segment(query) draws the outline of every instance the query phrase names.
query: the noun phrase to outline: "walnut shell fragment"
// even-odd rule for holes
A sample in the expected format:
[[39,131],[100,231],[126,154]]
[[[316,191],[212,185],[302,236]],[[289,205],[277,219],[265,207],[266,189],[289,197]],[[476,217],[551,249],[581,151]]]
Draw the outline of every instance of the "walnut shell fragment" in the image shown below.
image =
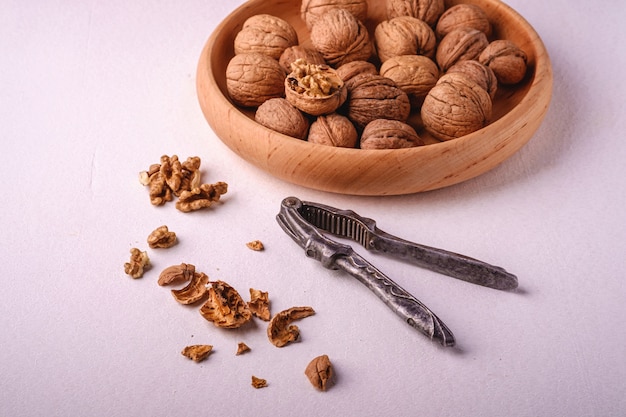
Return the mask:
[[308,142],[323,145],[348,148],[354,148],[358,140],[358,134],[352,122],[346,117],[336,113],[319,116],[311,125],[308,138]]
[[176,208],[183,212],[188,212],[210,207],[214,203],[220,200],[221,196],[227,192],[228,188],[228,184],[224,182],[218,182],[214,184],[203,184],[189,191],[185,191],[180,195],[179,199],[176,203]]
[[166,225],[162,225],[150,233],[147,239],[147,242],[150,248],[167,248],[171,247],[177,243],[177,237],[175,232],[170,231]]
[[188,285],[181,289],[177,290],[171,290],[173,297],[180,303],[184,305],[192,304],[202,299],[206,295],[207,291],[206,284],[207,286],[209,278],[205,273],[194,273],[194,274]]
[[363,131],[360,144],[360,149],[400,149],[425,145],[422,140],[411,126],[401,121],[382,119],[378,119],[369,123]]
[[255,388],[257,389],[267,387],[267,380],[261,378],[255,377],[257,376],[252,375],[251,381],[251,385]]
[[349,12],[344,9],[335,8],[328,11],[320,16],[319,18],[313,25],[310,32],[310,39],[313,47],[321,53],[327,63],[333,67],[337,67],[348,62],[360,60],[367,61],[373,53],[373,47],[367,29],[362,22]]
[[237,350],[235,355],[238,356],[248,352],[251,351],[251,348],[243,342],[239,342],[238,345]]
[[301,6],[301,17],[305,22],[308,29],[311,29],[314,24],[323,14],[332,9],[340,8],[346,10],[356,17],[358,20],[363,21],[368,17],[368,0],[303,0]]
[[182,350],[181,354],[186,357],[196,362],[200,362],[206,359],[212,351],[213,347],[212,345],[191,345],[186,347]]
[[186,282],[191,280],[194,275],[195,271],[195,266],[191,264],[182,263],[179,265],[175,265],[165,268],[161,273],[158,280],[158,285],[163,286],[175,283]]
[[256,251],[262,251],[264,250],[264,246],[262,242],[259,240],[252,240],[254,241],[247,242],[246,245],[249,249]]
[[282,347],[288,344],[288,343],[297,341],[300,335],[298,326],[290,324],[292,321],[306,318],[316,313],[311,307],[292,307],[292,308],[282,311],[275,315],[270,322],[267,329],[267,334],[270,341],[273,344],[277,347]]
[[387,0],[387,6],[386,8],[388,20],[399,16],[411,16],[424,21],[430,26],[434,26],[437,21],[445,9],[444,0]]
[[333,367],[328,356],[324,354],[313,359],[307,366],[305,370],[305,374],[313,386],[320,391],[326,391],[332,380],[334,372]]
[[488,45],[482,52],[478,58],[479,62],[490,68],[494,73],[498,81],[503,84],[515,84],[521,81],[525,76],[527,69],[527,56],[525,52],[514,43],[508,40],[495,40]]
[[280,65],[277,60],[263,54],[257,53],[245,53],[236,55],[230,60],[226,69],[226,83],[229,96],[235,103],[244,107],[257,107],[267,100],[273,98],[284,96],[284,81],[286,73]]
[[377,25],[374,32],[375,43],[378,56],[382,63],[395,56],[406,55],[422,55],[432,58],[435,53],[437,40],[434,32],[428,24],[421,20],[411,16],[400,16],[382,22]]
[[211,286],[208,289],[208,300],[204,303],[200,309],[200,314],[207,320],[213,323],[216,327],[227,328],[236,328],[240,327],[252,319],[252,314],[247,304],[235,289],[228,284],[222,281],[211,282]]
[[149,268],[150,262],[149,258],[146,251],[141,251],[137,248],[130,248],[131,257],[130,255],[130,261],[124,264],[124,269],[125,273],[135,279],[140,278],[143,276],[145,269]]
[[267,14],[259,14],[250,17],[244,23],[241,31],[237,33],[234,42],[234,48],[235,54],[250,53],[260,53],[278,60],[282,54],[287,48],[298,44],[298,36],[291,24],[281,18]]
[[462,74],[447,74],[442,76],[437,84],[425,98],[421,111],[422,120],[427,131],[440,140],[449,140],[466,135],[480,129],[486,125],[491,116],[492,102],[487,91]]
[[269,321],[271,316],[270,311],[270,303],[269,299],[268,292],[261,291],[256,289],[250,288],[250,301],[248,302],[248,306],[252,314],[260,319],[265,321]]
[[260,105],[255,113],[255,121],[260,124],[279,133],[300,139],[305,139],[307,135],[309,127],[309,121],[297,108],[286,99],[282,98],[274,98],[266,101]]

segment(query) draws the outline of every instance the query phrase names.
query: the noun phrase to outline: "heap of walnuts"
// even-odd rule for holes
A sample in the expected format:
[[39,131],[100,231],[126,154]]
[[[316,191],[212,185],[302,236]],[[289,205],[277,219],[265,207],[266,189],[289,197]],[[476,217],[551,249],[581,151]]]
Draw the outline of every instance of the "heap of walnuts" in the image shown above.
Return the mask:
[[451,140],[481,129],[490,122],[492,107],[498,85],[513,85],[523,80],[527,71],[527,55],[510,40],[493,39],[492,24],[483,9],[473,4],[459,4],[445,9],[444,0],[386,0],[387,19],[377,24],[371,34],[363,23],[368,17],[368,0],[302,0],[300,14],[309,32],[310,42],[300,45],[297,32],[285,19],[265,14],[251,16],[234,39],[234,55],[226,69],[227,90],[232,101],[239,106],[256,109],[255,120],[262,125],[283,134],[323,145],[367,149],[408,148],[425,144],[416,132],[424,128],[434,138],[442,141]]

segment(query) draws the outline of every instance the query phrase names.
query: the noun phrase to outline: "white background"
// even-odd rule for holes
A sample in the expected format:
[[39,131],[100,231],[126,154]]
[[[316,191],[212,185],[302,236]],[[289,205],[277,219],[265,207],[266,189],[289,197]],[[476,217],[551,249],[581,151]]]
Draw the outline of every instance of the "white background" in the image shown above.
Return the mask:
[[[623,67],[626,12],[621,1],[512,0],[508,2],[534,26],[548,48],[554,69],[554,90],[549,112],[533,139],[519,152],[496,169],[464,184],[422,194],[381,198],[354,197],[317,192],[280,181],[245,163],[219,141],[201,115],[195,92],[195,72],[200,50],[217,24],[243,1],[36,1],[1,0],[0,5],[0,177],[2,185],[0,283],[0,416],[197,416],[207,415],[338,416],[622,416],[626,411],[625,313],[626,155]],[[463,253],[507,268],[519,277],[520,290],[512,293],[485,289],[373,255],[367,258],[434,310],[455,333],[459,347],[443,349],[409,327],[357,281],[309,260],[273,220],[282,199],[289,195],[353,210],[377,220],[380,228],[411,240]],[[227,281],[246,297],[249,286],[270,292],[273,313],[297,305],[312,305],[318,314],[299,322],[302,341],[279,350],[267,341],[264,321],[233,331],[219,330],[199,316],[197,308],[180,306],[155,280],[164,266],[189,262],[212,278]],[[164,155],[201,156],[205,182],[227,181],[230,190],[213,209],[186,215],[173,206],[151,207],[146,189],[138,183],[137,174]],[[316,392],[302,374],[309,360],[326,352],[336,366],[336,384],[326,393]],[[154,266],[142,279],[133,280],[122,272],[132,246],[147,249]],[[165,223],[179,235],[180,244],[169,250],[148,250],[145,240],[150,231]],[[179,354],[185,344],[214,344],[214,354],[198,365]],[[267,379],[269,387],[256,391],[249,384],[251,374]],[[244,245],[255,238],[265,242],[265,252],[253,252]],[[253,348],[247,355],[234,356],[239,340]]]

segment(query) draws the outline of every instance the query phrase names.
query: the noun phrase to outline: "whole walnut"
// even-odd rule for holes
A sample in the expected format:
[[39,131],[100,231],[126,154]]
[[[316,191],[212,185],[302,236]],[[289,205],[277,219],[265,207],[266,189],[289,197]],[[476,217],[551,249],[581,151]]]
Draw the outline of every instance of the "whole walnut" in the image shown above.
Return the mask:
[[298,59],[292,65],[292,71],[284,81],[286,98],[293,106],[306,113],[315,116],[332,113],[344,103],[347,97],[347,90],[344,83],[334,69],[325,64],[321,65],[317,65],[308,63],[302,59]]
[[400,16],[381,22],[376,26],[374,34],[376,48],[380,61],[384,62],[390,58],[401,55],[423,55],[431,58],[434,56],[436,47],[436,37],[434,32],[428,24],[421,20],[410,16]]
[[511,41],[505,40],[495,40],[488,45],[483,51],[478,58],[481,63],[489,67],[494,73],[499,82],[503,84],[515,84],[521,81],[525,76],[527,69],[527,56],[524,51]]
[[445,74],[431,90],[426,97],[421,109],[422,121],[426,130],[436,138],[442,140],[449,140],[469,134],[486,126],[491,116],[492,102],[488,94],[484,89],[464,75],[456,73],[457,74]]
[[287,48],[279,58],[279,63],[287,73],[291,73],[291,64],[295,62],[296,60],[301,59],[309,63],[321,65],[326,63],[322,55],[317,51],[311,48],[299,45],[295,45]]
[[255,121],[264,126],[277,132],[300,139],[305,139],[309,128],[309,121],[303,114],[284,98],[274,98],[266,101],[257,108],[255,115]]
[[378,71],[376,67],[373,63],[366,61],[351,61],[351,62],[344,64],[340,66],[336,69],[338,75],[345,83],[352,78],[357,75],[366,73],[378,75]]
[[308,137],[308,142],[319,144],[338,147],[353,148],[357,146],[358,136],[356,129],[350,120],[344,116],[336,113],[320,116],[311,124]]
[[439,77],[439,70],[436,64],[428,57],[417,55],[401,55],[389,59],[382,64],[380,68],[380,75],[392,79],[396,85],[408,94],[410,99],[421,98],[425,96],[436,83]]
[[234,50],[236,54],[255,52],[267,55],[275,59],[279,59],[284,50],[289,47],[298,44],[298,37],[294,28],[286,21],[278,17],[267,14],[260,14],[250,17],[245,21],[241,30],[237,34],[234,41]]
[[425,145],[422,140],[411,126],[403,122],[395,120],[380,119],[376,119],[367,124],[362,134],[360,144],[360,149],[397,149],[415,147]]
[[347,101],[346,116],[360,129],[364,128],[368,123],[376,119],[385,119],[406,121],[410,115],[411,105],[407,94],[401,89],[390,79],[379,75],[367,74],[360,74],[349,80],[346,85],[350,99]]
[[349,12],[343,9],[331,9],[320,16],[313,25],[310,32],[310,39],[314,48],[320,52],[329,65],[336,67],[352,61],[362,60],[367,61],[373,53],[373,46],[370,40],[368,31],[361,21]]
[[454,30],[447,34],[440,42],[437,48],[436,57],[437,62],[441,71],[446,72],[451,66],[460,61],[476,59],[489,43],[488,39],[484,33],[478,30],[466,27],[462,27]]
[[453,30],[463,27],[469,27],[483,32],[486,36],[490,36],[492,31],[491,25],[487,16],[483,9],[476,5],[470,4],[458,4],[447,9],[440,17],[435,29],[437,36],[442,38]]
[[301,17],[309,30],[313,27],[314,23],[318,20],[321,15],[332,9],[340,8],[346,10],[355,16],[360,21],[365,21],[368,16],[368,4],[367,0],[302,0],[301,9]]
[[460,73],[468,77],[486,90],[489,94],[492,100],[494,99],[497,91],[498,81],[494,72],[487,66],[475,60],[465,60],[457,63],[448,69],[447,74],[456,73]]
[[266,55],[258,53],[246,53],[236,55],[231,59],[226,69],[226,78],[227,90],[230,97],[236,104],[246,107],[254,107],[258,106],[270,98],[284,97],[284,81],[286,74],[278,62],[278,61]]
[[387,0],[387,18],[390,19],[400,16],[411,16],[419,19],[425,22],[430,26],[433,27],[446,8],[443,0]]

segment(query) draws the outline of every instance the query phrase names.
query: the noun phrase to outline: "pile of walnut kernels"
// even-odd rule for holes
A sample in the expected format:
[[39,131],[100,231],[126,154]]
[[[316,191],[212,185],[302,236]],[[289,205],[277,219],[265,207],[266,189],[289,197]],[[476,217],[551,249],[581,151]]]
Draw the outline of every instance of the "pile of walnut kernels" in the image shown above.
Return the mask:
[[[271,316],[269,293],[250,287],[250,299],[246,303],[237,290],[224,281],[210,281],[207,274],[197,271],[194,265],[185,263],[167,267],[160,274],[157,282],[159,286],[184,285],[180,288],[171,290],[172,297],[182,305],[202,304],[198,311],[202,317],[219,328],[231,329],[243,326],[252,320],[253,316],[268,323],[267,334],[269,341],[277,347],[282,347],[299,339],[299,328],[291,322],[316,314],[312,307],[293,307]],[[181,164],[176,155],[161,157],[161,164],[153,164],[149,170],[140,173],[140,182],[149,187],[151,204],[160,205],[172,200],[172,195],[179,196],[178,209],[184,212],[208,207],[219,199],[226,190],[226,183],[217,183],[222,185],[200,185],[200,157],[194,157]],[[329,385],[333,375],[332,365],[327,355],[321,355],[310,361],[304,373],[315,388],[325,391]],[[151,232],[146,239],[150,249],[167,249],[177,244],[177,235],[166,226],[162,225]],[[130,261],[124,264],[125,273],[133,278],[141,278],[150,265],[148,253],[132,247]],[[180,354],[196,362],[201,362],[208,358],[213,349],[213,345],[201,344],[185,346]],[[253,375],[250,384],[255,388],[267,387],[267,380]],[[264,251],[264,244],[257,239],[245,244],[253,251]],[[243,342],[239,342],[235,355],[240,355],[251,351],[250,347]],[[216,190],[213,194],[200,198],[203,192],[198,190],[210,189]],[[192,199],[185,199],[185,193],[192,195]]]
[[479,5],[459,4],[445,9],[444,0],[386,0],[387,19],[378,23],[371,35],[364,24],[368,16],[368,0],[302,0],[300,15],[309,31],[310,43],[301,46],[294,26],[277,16],[262,14],[249,17],[233,41],[235,54],[226,68],[227,90],[232,101],[239,106],[256,109],[255,118],[257,122],[278,132],[314,143],[348,148],[375,149],[404,148],[425,145],[417,132],[425,130],[436,140],[445,141],[464,136],[489,124],[498,84],[511,85],[523,81],[527,70],[527,55],[510,40],[492,39],[492,23]]

